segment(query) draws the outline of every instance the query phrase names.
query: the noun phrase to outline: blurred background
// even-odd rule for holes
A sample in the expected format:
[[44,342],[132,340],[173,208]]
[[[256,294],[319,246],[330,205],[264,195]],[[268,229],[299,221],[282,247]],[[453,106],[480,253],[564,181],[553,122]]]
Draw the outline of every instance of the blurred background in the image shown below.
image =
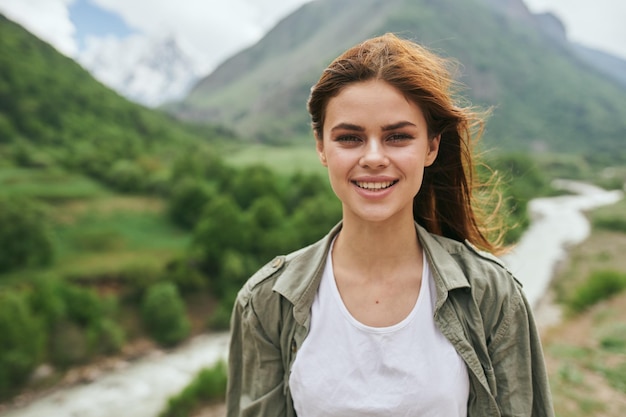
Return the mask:
[[623,416],[626,411],[626,221],[626,49],[626,3],[616,0],[397,0],[235,0],[226,2],[194,0],[0,0],[0,416],[222,416],[225,378],[224,358],[229,316],[236,293],[248,276],[274,257],[316,241],[341,218],[341,209],[317,160],[305,104],[311,87],[329,62],[349,46],[389,31],[410,39],[460,63],[454,75],[463,86],[464,103],[493,109],[479,147],[486,163],[501,176],[509,232],[505,240],[515,247],[507,261],[526,287],[540,325],[558,416]]

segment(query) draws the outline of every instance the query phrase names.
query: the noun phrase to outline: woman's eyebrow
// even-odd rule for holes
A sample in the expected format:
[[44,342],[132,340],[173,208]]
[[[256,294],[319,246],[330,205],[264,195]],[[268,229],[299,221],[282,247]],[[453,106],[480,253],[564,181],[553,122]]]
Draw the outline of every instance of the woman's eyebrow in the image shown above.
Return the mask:
[[388,131],[398,129],[409,126],[413,127],[417,127],[414,123],[407,121],[401,121],[399,122],[387,125],[381,127],[382,131]]
[[361,126],[349,123],[339,123],[339,124],[335,126],[331,129],[331,133],[332,132],[336,130],[347,130],[358,131],[360,132],[365,131],[365,128]]
[[[339,123],[331,129],[331,132],[338,130],[348,130],[357,131],[361,132],[366,130],[364,127],[350,123]],[[383,131],[389,131],[402,128],[407,126],[416,127],[414,123],[407,121],[402,121],[382,126],[381,129]]]

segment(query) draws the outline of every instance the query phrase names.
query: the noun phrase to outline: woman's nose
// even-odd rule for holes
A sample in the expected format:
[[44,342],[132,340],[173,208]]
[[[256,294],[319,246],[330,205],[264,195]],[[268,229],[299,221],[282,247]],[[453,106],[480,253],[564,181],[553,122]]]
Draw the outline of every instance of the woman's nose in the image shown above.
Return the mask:
[[364,152],[359,162],[361,166],[365,167],[374,168],[382,167],[386,166],[389,162],[388,158],[386,155],[384,147],[378,140],[369,140],[364,148]]

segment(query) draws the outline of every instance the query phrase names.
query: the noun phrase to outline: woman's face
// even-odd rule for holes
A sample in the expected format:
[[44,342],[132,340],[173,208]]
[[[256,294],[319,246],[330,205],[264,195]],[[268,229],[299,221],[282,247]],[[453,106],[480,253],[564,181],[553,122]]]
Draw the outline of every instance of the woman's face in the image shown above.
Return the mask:
[[373,222],[382,222],[394,219],[412,220],[413,199],[420,189],[425,167],[433,163],[437,155],[440,137],[429,139],[427,125],[421,109],[388,83],[377,79],[348,85],[327,103],[323,128],[323,138],[317,138],[317,149],[321,162],[328,168],[331,187],[342,202],[344,221],[354,220]]

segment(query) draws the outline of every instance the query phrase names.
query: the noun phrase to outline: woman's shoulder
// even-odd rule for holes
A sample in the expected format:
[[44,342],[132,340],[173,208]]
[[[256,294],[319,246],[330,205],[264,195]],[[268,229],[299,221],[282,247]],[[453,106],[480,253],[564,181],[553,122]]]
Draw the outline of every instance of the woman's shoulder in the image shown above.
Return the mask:
[[460,270],[474,291],[501,292],[511,292],[518,293],[522,285],[512,272],[508,268],[505,262],[500,258],[488,252],[481,250],[468,241],[461,242],[451,239],[435,235],[431,235],[438,245],[441,248],[451,257],[455,264]]
[[[285,255],[281,255],[277,256],[263,266],[258,270],[248,279],[239,292],[236,301],[245,305],[249,303],[251,298],[257,299],[262,302],[268,301],[273,297],[277,297],[276,284],[279,279],[282,281],[283,285],[288,284],[295,279],[302,279],[302,265],[318,261],[314,254],[319,251],[322,241],[316,243],[297,250]],[[294,273],[294,269],[298,270],[298,274]]]
[[[530,314],[522,285],[502,260],[492,254],[479,249],[469,242],[461,242],[439,237],[434,238],[450,256],[447,261],[453,263],[446,268],[439,265],[440,269],[450,272],[461,274],[462,278],[457,279],[456,283],[462,282],[467,291],[455,292],[452,296],[462,298],[468,296],[472,298],[480,313],[476,318],[477,322],[481,321],[486,328],[494,328],[500,322],[510,324],[517,314],[524,316]],[[451,277],[441,277],[449,286]],[[446,257],[440,257],[438,261],[446,262]],[[469,310],[464,313],[469,314]]]

